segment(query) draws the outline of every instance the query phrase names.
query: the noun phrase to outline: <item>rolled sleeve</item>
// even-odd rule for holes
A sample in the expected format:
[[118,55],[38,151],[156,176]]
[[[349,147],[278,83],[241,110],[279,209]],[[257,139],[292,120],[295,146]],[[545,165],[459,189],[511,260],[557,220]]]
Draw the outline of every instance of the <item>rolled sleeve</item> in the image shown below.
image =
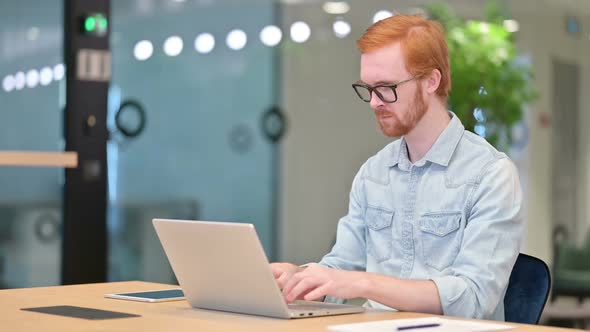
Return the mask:
[[522,239],[522,193],[516,168],[508,158],[504,157],[489,164],[482,172],[472,192],[466,215],[468,219],[464,232],[460,251],[447,275],[430,278],[437,286],[444,315],[472,318],[504,320],[503,299],[511,271],[519,252]]
[[463,317],[476,317],[476,315],[474,304],[477,300],[475,293],[472,289],[472,287],[468,287],[467,281],[460,277],[456,276],[444,276],[431,279],[437,286],[444,315]]

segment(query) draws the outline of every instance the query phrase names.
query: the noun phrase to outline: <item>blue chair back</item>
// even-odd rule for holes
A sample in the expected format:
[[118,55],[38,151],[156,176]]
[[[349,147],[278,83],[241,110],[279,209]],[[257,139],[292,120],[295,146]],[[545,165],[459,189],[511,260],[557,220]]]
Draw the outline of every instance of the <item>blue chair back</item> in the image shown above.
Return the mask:
[[549,294],[551,283],[551,278],[549,269],[545,262],[535,257],[520,253],[518,257],[511,273],[507,290],[504,300],[505,314],[505,320],[508,322],[531,324],[538,324],[540,318]]

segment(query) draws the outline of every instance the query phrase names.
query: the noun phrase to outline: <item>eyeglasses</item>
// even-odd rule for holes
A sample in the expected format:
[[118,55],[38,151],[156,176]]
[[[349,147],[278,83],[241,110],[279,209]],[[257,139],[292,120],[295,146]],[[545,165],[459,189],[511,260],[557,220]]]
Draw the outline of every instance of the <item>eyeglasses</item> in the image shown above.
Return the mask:
[[397,87],[407,82],[414,80],[417,77],[413,77],[406,80],[390,85],[377,85],[372,87],[366,84],[362,83],[356,83],[352,84],[352,86],[359,98],[365,102],[370,102],[372,97],[373,91],[377,95],[379,99],[386,103],[393,103],[397,101]]

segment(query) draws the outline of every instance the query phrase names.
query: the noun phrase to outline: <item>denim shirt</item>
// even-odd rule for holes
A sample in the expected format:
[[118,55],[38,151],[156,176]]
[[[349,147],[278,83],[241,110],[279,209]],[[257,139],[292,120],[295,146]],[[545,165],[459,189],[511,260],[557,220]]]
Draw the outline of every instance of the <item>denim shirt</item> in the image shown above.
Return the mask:
[[[444,315],[472,318],[504,320],[503,300],[512,268],[519,252],[522,236],[522,194],[516,167],[505,154],[499,152],[482,138],[465,130],[459,119],[450,112],[452,119],[425,156],[414,164],[409,161],[405,138],[394,141],[364,163],[353,181],[348,214],[339,221],[336,242],[331,251],[319,262],[324,266],[346,270],[366,271],[405,279],[432,280],[437,286]],[[377,308],[393,309],[371,300],[366,305]]]

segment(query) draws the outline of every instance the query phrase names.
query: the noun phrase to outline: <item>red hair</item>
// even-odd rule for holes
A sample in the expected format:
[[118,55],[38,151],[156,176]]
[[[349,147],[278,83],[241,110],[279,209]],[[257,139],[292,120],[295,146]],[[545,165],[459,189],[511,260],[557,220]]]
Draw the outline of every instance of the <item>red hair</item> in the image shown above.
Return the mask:
[[446,100],[450,91],[451,85],[449,54],[442,25],[435,21],[429,20],[420,16],[410,15],[395,15],[377,22],[368,28],[366,32],[356,41],[361,53],[368,53],[397,42],[401,42],[401,49],[405,59],[407,70],[414,76],[418,77],[430,74],[435,68],[441,72],[441,81],[436,93]]

